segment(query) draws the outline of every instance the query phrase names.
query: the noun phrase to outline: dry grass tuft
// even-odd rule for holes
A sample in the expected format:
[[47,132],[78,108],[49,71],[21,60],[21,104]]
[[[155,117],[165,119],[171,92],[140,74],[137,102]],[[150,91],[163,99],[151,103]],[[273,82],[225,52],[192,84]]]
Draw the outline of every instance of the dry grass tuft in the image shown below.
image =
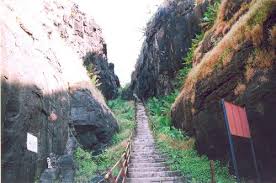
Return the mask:
[[[275,56],[276,56],[274,51],[273,48],[269,49],[270,50],[264,49],[256,48],[251,56],[248,58],[246,68],[245,77],[248,83],[254,76],[256,72],[257,69],[262,70],[267,70],[272,68],[273,62],[275,62]],[[265,79],[264,80],[265,82]]]
[[197,0],[195,1],[196,5],[202,4],[204,1],[205,0]]
[[225,28],[229,25],[225,22],[221,22],[217,24],[216,29],[214,35],[217,36],[222,33],[224,35],[226,31],[225,32],[226,29]]
[[[248,12],[239,18],[239,20],[233,25],[231,29],[223,38],[212,50],[205,54],[200,63],[192,69],[187,78],[184,85],[184,91],[182,91],[182,95],[189,95],[195,85],[196,81],[206,78],[208,75],[214,71],[214,66],[220,62],[221,62],[221,56],[225,50],[231,50],[228,55],[223,58],[223,65],[227,65],[231,60],[231,56],[240,49],[243,44],[247,41],[252,41],[257,46],[262,40],[262,29],[263,23],[269,15],[273,6],[271,6],[273,2],[276,6],[276,2],[272,0],[256,0],[251,6]],[[260,63],[258,67],[264,67],[268,66],[272,63],[269,58],[272,54],[263,54],[266,52],[261,52],[256,54],[256,58],[259,57],[267,61]],[[255,16],[260,14],[261,18]],[[261,9],[261,14],[256,12],[260,12]],[[223,8],[220,9],[223,11]]]
[[261,46],[260,45],[263,40],[263,28],[262,26],[258,24],[258,25],[255,26],[250,33],[251,39],[253,43],[253,45],[257,47],[257,46]]
[[160,134],[159,133],[158,138],[160,141],[164,141],[171,145],[174,149],[180,150],[184,150],[193,149],[195,143],[195,139],[191,138],[190,138],[187,140],[178,140],[174,138],[172,138],[169,136],[164,134]]
[[246,69],[245,76],[247,82],[248,82],[252,79],[255,74],[255,69],[251,67],[247,67]]
[[274,48],[276,47],[276,25],[274,25],[270,31],[270,39],[271,43]]
[[232,0],[222,0],[219,10],[218,15],[218,21],[220,22],[224,21],[226,12],[229,7],[230,7],[232,2],[230,1]]
[[235,95],[242,95],[240,94],[244,93],[245,89],[246,89],[246,85],[241,83],[238,83],[235,89],[234,90]]
[[272,63],[276,60],[272,60],[275,59],[275,51],[272,49],[268,50],[264,49],[255,49],[254,58],[255,58],[254,61],[251,66],[254,68],[265,69],[269,69],[274,64]]

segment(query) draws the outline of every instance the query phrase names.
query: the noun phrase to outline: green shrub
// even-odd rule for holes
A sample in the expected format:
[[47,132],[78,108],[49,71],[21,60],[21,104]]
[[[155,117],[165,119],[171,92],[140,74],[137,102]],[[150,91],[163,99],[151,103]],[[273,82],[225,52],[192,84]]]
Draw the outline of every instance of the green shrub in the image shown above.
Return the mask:
[[207,11],[204,14],[203,19],[203,23],[207,24],[206,25],[207,30],[208,29],[212,27],[217,17],[217,13],[219,8],[220,2],[220,0],[215,0],[215,2],[211,5],[207,7]]
[[194,55],[194,52],[198,45],[202,40],[204,36],[204,33],[202,32],[198,34],[197,34],[193,40],[192,39],[192,44],[188,51],[186,55],[183,59],[183,63],[184,67],[178,71],[178,73],[176,79],[177,87],[180,88],[183,84],[185,78],[189,72],[192,68],[192,64]]
[[126,101],[118,98],[118,99],[108,101],[108,106],[110,107],[118,121],[119,127],[119,132],[112,137],[112,141],[111,145],[100,154],[98,155],[92,155],[93,152],[86,151],[81,148],[77,149],[74,154],[74,158],[78,165],[78,169],[76,173],[76,179],[75,177],[76,182],[86,182],[90,180],[93,176],[100,175],[104,173],[117,162],[125,150],[125,146],[124,142],[128,139],[135,126],[134,117],[135,110],[134,109],[134,102],[130,101]]

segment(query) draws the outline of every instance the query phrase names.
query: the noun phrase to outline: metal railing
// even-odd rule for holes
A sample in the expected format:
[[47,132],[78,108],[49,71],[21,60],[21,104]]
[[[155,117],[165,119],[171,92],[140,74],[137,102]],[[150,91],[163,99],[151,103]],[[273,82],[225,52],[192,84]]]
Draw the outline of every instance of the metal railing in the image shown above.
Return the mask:
[[[127,146],[122,156],[121,157],[110,170],[106,173],[104,177],[106,181],[113,183],[117,183],[119,181],[123,183],[126,181],[127,171],[130,158],[131,146],[131,142],[133,133],[132,132],[128,140]],[[114,170],[119,167],[120,168],[119,172],[116,177],[115,175],[114,177]]]

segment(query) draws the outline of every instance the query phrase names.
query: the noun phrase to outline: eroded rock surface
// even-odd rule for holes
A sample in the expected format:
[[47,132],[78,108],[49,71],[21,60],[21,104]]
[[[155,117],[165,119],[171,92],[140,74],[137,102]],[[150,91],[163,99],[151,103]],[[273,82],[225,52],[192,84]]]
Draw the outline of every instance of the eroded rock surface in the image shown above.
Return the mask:
[[[24,1],[0,1],[1,47],[1,148],[1,165],[2,171],[1,182],[18,182],[27,183],[32,182],[39,177],[41,173],[47,166],[47,158],[52,152],[59,157],[64,157],[60,162],[66,162],[60,168],[64,168],[59,177],[68,177],[74,174],[69,158],[73,155],[69,147],[73,148],[74,144],[67,144],[68,137],[69,125],[77,121],[76,115],[72,115],[77,107],[84,107],[85,112],[79,113],[89,116],[86,120],[86,124],[92,128],[100,124],[101,132],[95,131],[97,139],[93,139],[93,147],[97,148],[97,143],[101,145],[111,139],[112,135],[117,130],[117,123],[111,112],[106,105],[102,94],[93,86],[83,65],[82,54],[76,52],[78,45],[74,49],[68,39],[63,37],[60,30],[63,25],[63,22],[55,22],[57,16],[63,21],[62,15],[59,12],[65,12],[74,15],[74,11],[75,5],[69,1],[59,1],[58,5],[55,1],[48,0],[42,1],[34,1],[30,0]],[[27,132],[37,137],[38,141],[38,153],[27,150]],[[97,41],[98,38],[93,35],[90,39],[91,46],[89,51],[102,50],[101,44]],[[73,101],[76,95],[85,96],[85,100],[81,99],[77,102]],[[76,31],[77,26],[72,23],[70,31]],[[72,41],[80,46],[89,47],[81,42]],[[70,33],[68,28],[67,33],[73,38],[78,38]],[[85,142],[77,136],[80,143],[85,145]],[[76,84],[79,87],[75,90],[71,90],[76,88]],[[74,22],[77,17],[73,17]]]
[[107,46],[103,38],[101,28],[97,25],[93,19],[80,10],[77,4],[73,4],[67,7],[64,2],[54,1],[51,2],[44,2],[45,11],[49,20],[52,21],[60,34],[61,37],[65,40],[67,45],[73,48],[74,51],[78,53],[79,57],[83,60],[84,65],[92,64],[94,69],[93,72],[98,75],[98,79],[100,84],[98,87],[104,95],[106,99],[112,99],[118,96],[118,89],[120,86],[119,80],[117,76],[114,72],[114,66],[112,63],[108,63],[107,56]]
[[[245,106],[251,130],[251,134],[254,140],[258,163],[264,177],[276,167],[276,145],[274,140],[276,137],[274,132],[276,128],[275,118],[276,118],[275,108],[276,102],[276,76],[275,35],[276,27],[275,23],[276,11],[276,6],[275,1],[266,0],[262,1],[232,1],[223,1],[219,13],[216,24],[205,35],[204,39],[196,50],[194,57],[194,67],[188,75],[180,95],[179,95],[172,108],[172,119],[175,126],[188,132],[196,138],[197,147],[200,153],[204,153],[214,158],[229,160],[229,149],[222,109],[221,100],[223,98],[228,101],[241,106]],[[235,144],[240,170],[243,175],[254,174],[249,142],[247,139],[235,138]],[[261,19],[258,13],[261,11],[263,14]]]
[[136,64],[135,70],[132,74],[131,84],[129,92],[136,93],[139,98],[147,98],[153,96],[165,95],[172,91],[175,87],[173,80],[176,76],[178,70],[183,67],[183,59],[188,51],[194,37],[200,30],[199,22],[207,6],[207,0],[195,7],[195,2],[192,0],[172,0],[170,1],[165,1],[164,5],[160,7],[153,19],[148,23],[145,35],[146,37],[141,50],[140,55]]
[[112,113],[105,104],[104,101],[98,102],[97,99],[98,97],[93,95],[93,88],[85,83],[78,83],[70,87],[71,109],[71,120],[72,118],[78,141],[87,148],[92,149],[99,149],[108,143],[113,134],[118,130],[118,126],[116,121]]

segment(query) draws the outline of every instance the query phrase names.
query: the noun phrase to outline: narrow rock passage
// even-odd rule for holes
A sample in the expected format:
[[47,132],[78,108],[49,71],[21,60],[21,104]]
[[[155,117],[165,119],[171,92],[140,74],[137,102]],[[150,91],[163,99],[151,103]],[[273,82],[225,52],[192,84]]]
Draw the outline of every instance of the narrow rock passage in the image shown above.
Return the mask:
[[137,103],[136,111],[137,129],[135,137],[133,138],[131,155],[130,158],[130,163],[128,171],[128,175],[127,182],[134,183],[162,182],[163,183],[177,183],[184,182],[179,172],[175,171],[170,171],[167,165],[166,165],[164,157],[159,153],[155,147],[154,139],[148,123],[148,118],[146,114],[145,109],[142,103]]

